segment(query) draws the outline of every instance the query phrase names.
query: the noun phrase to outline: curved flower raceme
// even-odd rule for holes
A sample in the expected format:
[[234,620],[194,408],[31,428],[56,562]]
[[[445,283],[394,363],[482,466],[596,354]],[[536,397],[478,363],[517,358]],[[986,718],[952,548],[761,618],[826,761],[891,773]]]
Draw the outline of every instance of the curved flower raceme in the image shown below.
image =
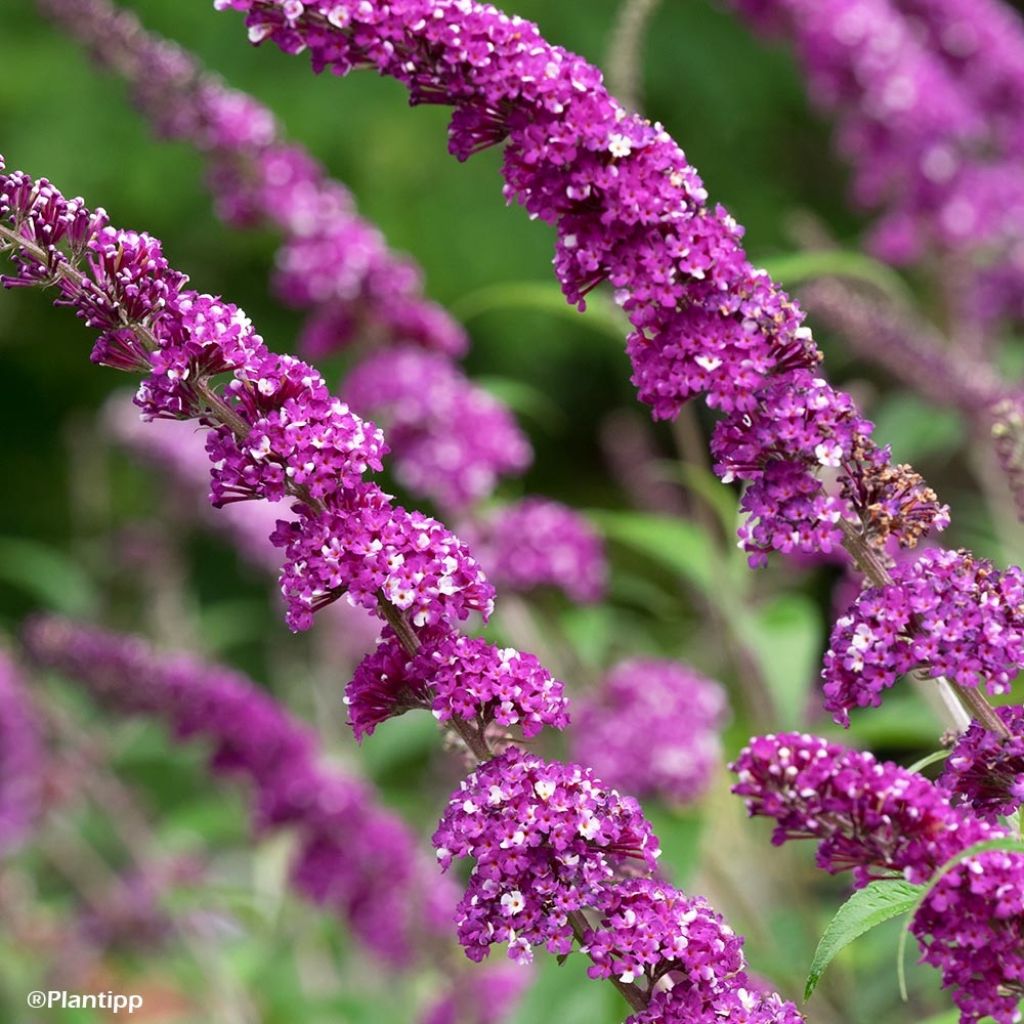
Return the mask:
[[442,868],[448,869],[454,860],[470,857],[475,860],[466,894],[460,902],[457,916],[459,937],[469,959],[482,960],[495,942],[505,944],[511,959],[528,963],[534,946],[546,946],[552,953],[569,954],[574,940],[570,914],[595,903],[614,882],[615,869],[632,862],[639,871],[653,871],[660,852],[655,837],[635,801],[607,788],[586,768],[546,761],[513,747],[477,768],[452,796],[433,839]]
[[[9,286],[57,283],[60,304],[71,306],[88,326],[101,331],[91,356],[97,363],[145,374],[135,401],[146,418],[195,418],[208,428],[207,447],[212,463],[212,495],[215,505],[254,499],[295,499],[295,520],[279,523],[273,540],[287,552],[281,580],[292,628],[307,629],[315,612],[347,592],[352,602],[374,610],[382,599],[411,614],[415,624],[454,623],[474,612],[490,615],[494,591],[462,543],[436,520],[398,507],[363,475],[379,467],[386,448],[381,432],[331,395],[318,371],[297,359],[270,353],[243,312],[229,302],[185,288],[186,277],[169,267],[158,242],[147,235],[110,228],[104,211],[90,212],[79,199],[67,200],[49,182],[18,173],[0,175],[0,245],[11,251],[17,274],[2,280]],[[223,375],[230,378],[221,390],[212,381]]]
[[1022,120],[1010,114],[1014,96],[1020,93],[1024,34],[1014,13],[986,0],[980,9],[952,0],[734,0],[736,6],[756,23],[792,38],[817,101],[839,115],[838,148],[854,167],[854,193],[864,205],[882,208],[882,218],[873,230],[873,247],[885,258],[899,263],[921,258],[936,245],[950,252],[968,251],[980,258],[973,289],[974,314],[990,321],[996,311],[982,308],[982,297],[997,298],[990,276],[1012,270],[1018,293],[1011,314],[1020,313],[1019,285],[1024,273],[1024,190],[1021,186]]
[[945,676],[963,688],[983,686],[990,694],[1006,693],[1019,670],[1024,667],[1024,572],[1015,566],[999,573],[987,562],[964,552],[926,550],[914,561],[898,563],[891,571],[892,584],[866,588],[859,594],[849,613],[836,621],[823,669],[826,707],[840,724],[848,724],[850,708],[880,705],[882,692],[911,670],[921,668],[931,677]]
[[415,657],[408,654],[393,631],[386,629],[375,651],[362,660],[346,690],[345,700],[356,739],[371,734],[379,723],[415,707],[430,709],[439,721],[445,722],[457,717],[485,729],[492,721],[506,727],[519,726],[525,739],[537,735],[544,726],[563,730],[569,722],[563,684],[551,676],[533,654],[523,654],[511,648],[500,649],[481,638],[472,638],[443,631],[426,632],[420,635],[421,646]]
[[467,379],[456,365],[442,355],[407,346],[396,346],[369,355],[344,381],[343,392],[353,407],[379,418],[387,430],[398,479],[411,490],[429,496],[445,509],[459,510],[492,493],[500,476],[525,471],[532,457],[531,447],[507,407]]
[[607,571],[604,548],[600,535],[578,512],[560,503],[545,498],[531,497],[504,506],[470,527],[467,532],[477,556],[497,586],[506,591],[525,592],[540,587],[552,587],[561,590],[573,601],[587,604],[599,600],[605,591]]
[[[555,268],[568,301],[582,305],[589,290],[608,280],[634,328],[627,342],[637,388],[658,418],[673,417],[685,401],[702,394],[728,417],[722,432],[729,448],[744,452],[743,476],[756,492],[747,507],[756,521],[742,536],[756,562],[771,548],[825,550],[840,543],[838,520],[861,518],[871,531],[871,513],[850,500],[861,489],[850,486],[841,494],[827,494],[817,474],[823,468],[875,475],[889,454],[876,448],[868,459],[856,457],[850,446],[855,437],[866,447],[869,428],[846,399],[810,374],[821,358],[799,310],[765,272],[752,268],[740,246],[741,229],[721,206],[712,206],[698,174],[662,127],[627,113],[604,89],[599,71],[578,57],[547,43],[532,24],[472,0],[370,0],[356,4],[322,0],[216,0],[215,6],[245,11],[252,41],[272,40],[288,53],[309,52],[314,68],[340,74],[367,65],[407,85],[413,101],[453,105],[449,147],[459,159],[504,141],[505,196],[557,228]],[[766,430],[781,399],[800,411],[797,431]],[[920,534],[894,523],[893,533],[911,547]],[[793,415],[788,406],[778,412],[783,420]]]
[[[773,841],[778,844],[795,837],[819,840],[818,863],[831,873],[853,867],[858,886],[873,878],[902,876],[915,883],[929,882],[944,865],[977,843],[1009,834],[950,804],[946,793],[918,774],[818,738],[794,733],[754,738],[732,766],[739,780],[733,791],[744,797],[750,814],[768,816],[777,822]],[[988,1015],[1001,1024],[1010,1024],[1017,1019],[1017,1006],[1024,993],[1024,853],[991,850],[968,857],[951,866],[924,899],[910,926],[922,949],[922,959],[940,970],[945,985],[951,987],[964,1024],[973,1024]]]
[[228,88],[217,77],[204,71],[194,56],[142,28],[136,17],[102,0],[38,0],[43,11],[89,48],[94,58],[126,79],[138,104],[162,136],[188,141],[204,156],[210,168],[209,181],[222,217],[236,228],[269,221],[285,234],[277,259],[277,289],[289,303],[312,310],[302,336],[303,351],[320,357],[357,338],[383,350],[369,355],[345,384],[345,394],[360,411],[381,412],[390,429],[395,468],[403,485],[451,510],[458,510],[493,492],[500,475],[521,473],[533,458],[530,446],[507,406],[471,383],[453,361],[469,344],[463,330],[443,309],[421,297],[419,271],[409,260],[390,253],[379,231],[356,214],[349,192],[300,147],[283,142],[273,115],[249,95]]
[[1007,151],[1024,156],[1024,27],[1018,14],[1011,6],[998,0],[895,0],[895,4],[917,30],[924,30],[928,44],[952,72],[960,88],[969,95],[985,116],[987,124]]
[[926,778],[889,763],[878,763],[873,756],[800,733],[757,737],[743,750],[731,767],[739,779],[733,791],[745,799],[749,814],[769,817],[777,821],[772,843],[779,845],[792,838],[819,839],[818,865],[831,873],[854,869],[857,885],[865,885],[874,878],[902,876],[915,883],[926,882],[938,867],[969,845],[990,835],[988,827],[970,816],[951,810],[947,796]]
[[18,669],[10,655],[0,646],[0,856],[10,853],[24,841],[42,810],[45,756],[40,725],[31,705]]
[[320,357],[360,337],[375,335],[381,340],[411,343],[451,355],[462,354],[469,344],[461,326],[422,294],[422,273],[408,258],[393,253],[377,228],[359,216],[347,188],[327,175],[323,167],[300,147],[284,141],[272,112],[251,96],[229,88],[183,49],[144,30],[135,15],[100,0],[39,0],[40,9],[88,47],[97,60],[127,80],[136,103],[162,136],[191,143],[207,160],[209,182],[221,218],[238,226],[268,221],[284,233],[285,241],[278,257],[277,290],[287,302],[313,310],[302,340],[307,354]]
[[[51,184],[18,173],[0,175],[0,247],[11,255],[16,273],[3,281],[7,286],[57,285],[59,298],[100,334],[93,360],[146,375],[136,401],[147,418],[194,418],[207,427],[217,503],[289,495],[296,519],[280,523],[273,539],[287,550],[283,586],[293,627],[306,627],[315,611],[343,593],[385,618],[410,657],[440,638],[435,671],[440,713],[460,716],[468,711],[520,724],[524,731],[565,717],[560,689],[530,656],[511,655],[454,635],[454,624],[474,610],[489,615],[494,592],[460,542],[435,520],[394,507],[380,489],[362,478],[384,454],[383,437],[328,394],[313,367],[269,352],[240,311],[219,299],[186,290],[184,277],[170,268],[154,238],[108,227],[105,213],[65,199]],[[512,747],[494,758],[481,728],[466,728],[466,748],[484,762],[453,798],[434,838],[443,867],[465,855],[477,859],[467,896],[459,904],[459,934],[471,959],[481,959],[495,940],[507,942],[515,959],[525,960],[536,943],[567,952],[586,923],[578,911],[616,883],[615,872],[653,871],[657,844],[635,801],[605,788],[584,768],[547,763]],[[381,853],[403,835],[397,821],[365,810],[361,789],[317,769],[308,737],[231,676],[194,688],[208,671],[190,660],[156,663],[146,646],[46,622],[29,633],[38,660],[63,667],[130,709],[165,713],[185,734],[200,732],[214,740],[217,769],[244,772],[257,786],[261,824],[292,824],[303,831],[294,877],[301,890],[354,918],[362,907],[375,923],[381,902],[367,908],[365,895],[379,879],[408,877],[406,865],[382,866]],[[646,1013],[656,996],[616,981],[633,1008]],[[376,698],[387,691],[382,677],[364,724],[372,726]],[[397,941],[391,920],[387,951]],[[358,849],[345,828],[353,823]]]
[[427,863],[418,856],[415,838],[398,818],[378,804],[366,783],[323,765],[314,735],[268,695],[238,673],[185,656],[157,652],[139,637],[121,635],[51,617],[33,621],[25,628],[24,641],[36,661],[82,683],[106,705],[124,713],[153,715],[164,720],[180,739],[201,738],[211,745],[210,765],[214,774],[245,779],[252,788],[254,824],[259,831],[293,828],[299,837],[292,875],[296,889],[313,901],[341,915],[370,948],[389,962],[406,963],[414,956],[417,941],[445,936],[455,898],[449,887],[438,888]]
[[955,799],[969,805],[976,813],[993,822],[997,817],[1015,815],[1024,802],[1024,708],[1019,705],[996,707],[996,713],[1009,730],[1009,737],[998,736],[975,722],[959,737],[951,750],[938,783]]
[[609,782],[641,797],[652,795],[676,803],[688,803],[702,796],[722,758],[720,732],[728,715],[727,696],[721,686],[684,665],[669,660],[635,659],[615,665],[592,698],[579,701],[572,736],[574,759],[588,765]]

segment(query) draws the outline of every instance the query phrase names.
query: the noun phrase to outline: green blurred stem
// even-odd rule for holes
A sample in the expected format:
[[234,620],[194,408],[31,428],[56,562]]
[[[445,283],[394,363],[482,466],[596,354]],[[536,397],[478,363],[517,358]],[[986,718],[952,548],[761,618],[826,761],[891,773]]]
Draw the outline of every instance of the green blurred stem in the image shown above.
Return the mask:
[[[738,684],[752,718],[764,728],[772,728],[778,721],[778,712],[756,652],[748,644],[737,628],[726,603],[710,599],[706,602],[711,617],[725,636],[726,648],[735,668]],[[691,402],[682,407],[672,426],[672,433],[682,463],[695,468],[707,475],[712,475],[712,468],[707,453],[707,446],[696,410]],[[691,488],[689,495],[694,503],[694,512],[708,538],[712,540],[717,551],[724,557],[727,550],[727,540],[717,512],[706,496]]]
[[[644,995],[634,984],[622,982],[619,978],[613,975],[608,978],[633,1009],[639,1011],[646,1009],[647,1001]],[[567,918],[575,936],[581,947],[583,946],[586,933],[590,927],[582,911],[578,910],[568,913]]]
[[608,79],[610,91],[619,98],[627,108],[638,109],[642,100],[643,84],[642,72],[644,39],[652,17],[660,4],[660,0],[622,0],[613,30],[608,56]]
[[[985,729],[1005,739],[1010,737],[1009,731],[979,688],[954,686],[943,676],[933,677],[944,705],[957,728],[963,729],[963,715],[965,711],[969,719],[976,719]],[[856,526],[844,520],[840,520],[840,526],[844,535],[844,547],[855,563],[874,586],[880,587],[893,584],[893,580],[883,556]]]

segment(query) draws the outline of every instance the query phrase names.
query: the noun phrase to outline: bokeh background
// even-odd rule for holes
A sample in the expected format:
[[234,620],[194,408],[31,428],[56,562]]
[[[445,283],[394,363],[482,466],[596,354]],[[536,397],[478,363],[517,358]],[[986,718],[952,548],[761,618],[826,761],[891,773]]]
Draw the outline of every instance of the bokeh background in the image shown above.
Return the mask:
[[[207,3],[129,2],[149,26],[190,48],[234,86],[250,91],[356,195],[361,211],[424,267],[429,294],[464,317],[473,337],[468,372],[514,406],[536,450],[533,468],[501,494],[542,493],[597,514],[608,529],[612,574],[609,600],[586,609],[546,595],[525,607],[530,624],[582,691],[617,659],[642,653],[681,659],[724,681],[736,703],[725,746],[733,754],[753,729],[723,632],[740,631],[790,720],[830,732],[812,695],[841,568],[780,563],[751,575],[731,551],[718,555],[697,468],[682,476],[671,428],[644,426],[685,512],[683,520],[629,520],[635,503],[610,466],[603,439],[616,422],[647,423],[630,387],[628,361],[608,319],[564,309],[550,276],[551,232],[501,201],[497,151],[458,165],[447,155],[444,110],[408,108],[402,87],[362,72],[342,81],[312,78],[304,61],[247,46],[236,16],[214,14]],[[13,637],[25,616],[42,608],[141,632],[170,647],[186,646],[244,670],[316,726],[330,755],[372,777],[386,800],[427,836],[457,775],[428,716],[392,721],[360,749],[344,729],[343,677],[327,670],[316,638],[287,633],[269,581],[195,521],[161,476],[110,444],[97,421],[109,394],[132,383],[89,364],[87,332],[33,290],[0,293],[2,493],[0,504],[0,630]],[[361,952],[340,923],[291,897],[284,882],[287,841],[252,842],[241,791],[208,778],[200,752],[172,744],[158,726],[105,717],[67,680],[35,678],[40,699],[53,703],[144,807],[158,841],[169,851],[203,859],[203,880],[167,894],[168,914],[209,916],[201,971],[195,951],[168,944],[110,950],[97,975],[115,990],[144,992],[143,1021],[218,1021],[209,1008],[236,997],[241,1019],[265,1022],[411,1022],[437,981],[430,972],[392,977]],[[0,16],[0,147],[9,163],[107,208],[115,223],[151,231],[198,287],[239,303],[274,349],[293,350],[301,315],[277,304],[266,286],[277,239],[269,232],[233,232],[213,217],[199,157],[185,145],[155,141],[116,82],[24,3],[9,2]],[[644,108],[679,138],[712,192],[746,227],[749,253],[786,277],[812,236],[855,250],[866,222],[846,201],[846,170],[831,153],[829,124],[811,107],[798,69],[783,45],[766,43],[712,0],[664,0],[646,40],[643,66]],[[672,880],[709,895],[744,935],[752,966],[793,998],[799,995],[815,941],[846,890],[814,869],[810,849],[773,851],[762,823],[747,825],[724,772],[696,807],[651,806]],[[829,375],[859,396],[899,458],[913,461],[955,511],[950,544],[962,543],[1001,564],[1019,559],[1022,540],[979,487],[975,445],[959,416],[910,392],[822,331]],[[822,1024],[946,1020],[935,974],[906,961],[910,1002],[899,998],[896,965],[899,922],[891,922],[843,953],[807,1009]],[[46,1011],[25,1010],[24,995],[61,971],[61,929],[78,914],[78,894],[32,845],[6,871],[29,880],[47,944],[30,950],[6,927],[0,886],[0,1020],[46,1020]],[[526,1024],[616,1021],[625,1014],[611,986],[588,983],[575,956],[562,967],[541,957],[536,981],[513,1020]],[[907,763],[933,750],[942,725],[907,691],[853,725],[853,740]],[[547,37],[604,64],[618,3],[520,0],[507,6],[539,22]],[[113,810],[82,802],[62,792],[49,845],[74,834],[105,856]],[[937,298],[911,273],[902,279],[926,315]],[[999,353],[1009,374],[1024,362],[1018,340],[1008,336]],[[711,516],[734,517],[735,497],[719,487]],[[75,1023],[107,1019],[90,1011],[62,1011],[52,1019]],[[344,357],[321,364],[329,380],[342,375]],[[499,617],[494,635],[516,631]]]

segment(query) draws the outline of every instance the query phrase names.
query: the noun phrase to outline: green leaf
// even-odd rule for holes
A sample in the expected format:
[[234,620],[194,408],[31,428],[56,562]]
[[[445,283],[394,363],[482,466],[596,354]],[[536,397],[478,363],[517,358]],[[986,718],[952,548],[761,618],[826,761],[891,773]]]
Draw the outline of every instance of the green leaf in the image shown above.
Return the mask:
[[738,506],[735,494],[712,473],[702,467],[679,461],[665,461],[659,464],[659,468],[663,468],[667,477],[680,479],[683,485],[700,497],[714,510],[722,525],[725,536],[734,545],[738,516]]
[[586,664],[598,670],[607,665],[610,647],[615,634],[615,611],[605,603],[587,606],[572,605],[563,612],[560,617],[562,630],[578,658]]
[[1010,837],[1003,837],[977,843],[965,849],[943,864],[922,889],[920,895],[913,909],[914,913],[945,876],[957,866],[966,860],[983,853],[994,851],[1003,851],[1024,853],[1024,839]]
[[708,594],[716,587],[719,576],[719,562],[714,543],[698,525],[688,521],[652,514],[633,512],[591,511],[586,514],[608,540],[628,547],[644,555],[697,586],[703,593]]
[[875,882],[853,894],[836,913],[823,934],[813,957],[805,989],[804,999],[810,998],[825,970],[839,952],[856,939],[878,925],[899,915],[910,911],[920,899],[922,888],[899,880]]
[[[896,959],[898,987],[901,999],[904,1003],[909,1001],[909,996],[906,975],[906,945],[909,929],[905,927],[901,930],[897,948],[897,961]],[[912,919],[908,914],[907,923]]]
[[781,595],[762,605],[749,614],[737,616],[737,621],[751,647],[756,653],[779,715],[779,727],[786,729],[799,726],[804,718],[809,687],[816,676],[823,642],[823,624],[819,607],[805,595],[793,593]]
[[877,436],[891,440],[894,454],[899,461],[916,462],[931,455],[947,453],[956,448],[964,436],[962,418],[954,411],[940,408],[906,392],[899,392],[886,397],[873,411],[872,417],[876,424]]
[[584,314],[569,304],[557,285],[548,282],[520,281],[487,286],[467,294],[450,307],[453,315],[464,321],[489,313],[511,309],[543,312],[580,322],[580,316],[584,317],[582,322],[622,344],[630,329],[625,318],[607,297],[599,293],[591,293],[587,298],[587,308]]
[[0,580],[23,591],[46,608],[73,617],[86,615],[98,604],[98,596],[92,581],[80,565],[60,550],[33,540],[0,536]]
[[530,417],[552,433],[563,431],[568,421],[564,410],[549,396],[542,391],[522,381],[507,377],[497,376],[479,376],[473,378],[475,383],[506,404],[517,414]]
[[951,750],[941,749],[930,754],[918,760],[909,767],[907,771],[916,772],[920,772],[926,767],[948,758]]
[[853,279],[872,285],[898,303],[905,304],[914,302],[913,296],[903,278],[888,266],[857,251],[829,250],[812,250],[777,256],[760,262],[772,277],[789,287],[808,281],[824,277],[840,277]]

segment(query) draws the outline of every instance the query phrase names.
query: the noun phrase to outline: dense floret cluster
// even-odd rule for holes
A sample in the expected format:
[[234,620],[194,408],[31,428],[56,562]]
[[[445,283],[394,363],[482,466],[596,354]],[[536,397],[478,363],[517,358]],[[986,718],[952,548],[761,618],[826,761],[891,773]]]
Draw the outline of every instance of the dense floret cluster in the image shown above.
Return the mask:
[[569,722],[563,684],[549,674],[534,655],[497,647],[485,640],[439,630],[422,632],[419,651],[412,657],[390,629],[385,630],[376,649],[361,662],[345,692],[350,721],[357,738],[370,734],[379,723],[414,707],[429,708],[441,723],[456,718],[472,723],[483,729],[493,721],[506,727],[519,726],[524,738],[532,738],[546,726],[562,730]]
[[873,878],[902,876],[914,883],[927,883],[945,868],[912,919],[911,930],[921,944],[924,960],[940,970],[967,1024],[973,1024],[988,1015],[1001,1024],[1012,1024],[1017,1018],[1017,1005],[1024,991],[1024,853],[992,850],[949,863],[979,842],[1005,837],[1009,834],[952,805],[946,792],[916,773],[815,737],[795,733],[755,738],[733,765],[739,781],[733,791],[745,798],[749,812],[776,820],[774,843],[802,837],[818,841],[818,863],[831,872],[852,868],[860,886]]
[[458,905],[458,938],[472,960],[482,960],[495,942],[507,945],[510,958],[523,962],[531,960],[533,946],[545,946],[555,954],[570,953],[573,943],[572,914],[596,903],[607,888],[614,885],[615,870],[630,863],[642,872],[653,871],[659,851],[655,837],[635,801],[608,788],[587,769],[544,760],[513,747],[477,768],[452,796],[433,838],[439,861],[445,870],[457,859],[472,858],[474,862],[466,894]]
[[979,722],[973,722],[964,734],[959,737],[950,752],[943,771],[938,781],[957,800],[969,805],[978,814],[992,822],[999,816],[1014,816],[1024,802],[1024,706],[1008,705],[996,708],[995,712],[1008,729],[1009,736],[1003,737],[987,730]]
[[882,693],[906,673],[919,667],[932,677],[944,676],[962,687],[984,687],[991,695],[1006,692],[1024,663],[1024,574],[1016,566],[999,573],[992,565],[965,552],[933,550],[926,550],[914,561],[901,562],[891,569],[891,584],[863,589],[850,611],[836,622],[823,668],[826,707],[839,723],[848,724],[850,708],[880,705]]
[[700,797],[710,784],[721,759],[720,733],[729,712],[724,688],[683,664],[667,660],[637,659],[620,663],[611,670],[593,697],[579,702],[573,733],[573,752],[575,759],[594,768],[603,779],[639,796],[656,796],[674,803],[688,803]]
[[471,526],[469,532],[474,550],[495,585],[504,591],[526,592],[542,587],[558,588],[575,602],[588,603],[600,600],[606,587],[607,567],[602,538],[583,516],[569,507],[546,498],[531,497],[502,507],[482,521]]

